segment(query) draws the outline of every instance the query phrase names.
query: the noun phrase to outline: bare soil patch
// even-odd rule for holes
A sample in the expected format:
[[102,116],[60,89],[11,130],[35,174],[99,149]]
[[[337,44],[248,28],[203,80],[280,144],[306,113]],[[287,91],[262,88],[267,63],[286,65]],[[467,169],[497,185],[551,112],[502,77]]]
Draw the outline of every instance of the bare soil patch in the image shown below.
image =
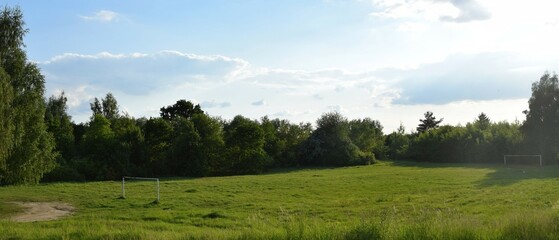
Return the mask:
[[11,220],[18,222],[27,222],[44,221],[53,220],[69,215],[73,213],[75,209],[74,207],[67,203],[59,202],[13,202],[16,204],[21,206],[25,209],[24,212],[15,215],[11,217]]

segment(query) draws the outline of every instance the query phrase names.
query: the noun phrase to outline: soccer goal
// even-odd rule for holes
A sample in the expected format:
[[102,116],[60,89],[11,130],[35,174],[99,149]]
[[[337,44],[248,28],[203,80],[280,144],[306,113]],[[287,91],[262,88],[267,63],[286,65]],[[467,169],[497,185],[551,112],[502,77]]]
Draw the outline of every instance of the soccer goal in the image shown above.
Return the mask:
[[160,198],[160,191],[159,178],[155,178],[137,177],[129,177],[126,176],[122,177],[122,198],[126,198],[126,192],[125,188],[126,180],[143,180],[156,181],[156,186],[155,190],[156,194],[156,201],[159,202]]
[[541,155],[504,155],[504,163],[505,165],[516,164],[527,164],[535,162],[539,163],[539,166],[543,166],[541,165],[543,164]]

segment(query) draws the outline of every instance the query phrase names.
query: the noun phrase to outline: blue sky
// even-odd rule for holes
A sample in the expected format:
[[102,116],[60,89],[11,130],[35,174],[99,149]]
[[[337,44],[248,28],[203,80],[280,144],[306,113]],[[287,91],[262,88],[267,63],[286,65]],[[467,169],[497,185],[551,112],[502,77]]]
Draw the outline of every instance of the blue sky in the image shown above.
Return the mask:
[[134,117],[157,116],[159,108],[183,99],[199,102],[207,113],[228,119],[238,114],[256,119],[265,115],[296,121],[314,122],[321,114],[330,111],[339,111],[349,118],[369,117],[380,120],[388,133],[402,123],[410,130],[414,130],[425,111],[432,111],[448,125],[470,122],[482,111],[495,121],[523,121],[522,110],[526,109],[531,86],[546,70],[553,71],[559,69],[559,18],[554,11],[559,5],[555,1],[455,0],[367,0],[243,1],[42,1],[7,0],[7,6],[20,6],[24,13],[29,33],[25,39],[29,59],[39,64],[45,76],[48,96],[65,91],[69,101],[69,111],[76,122],[87,121],[90,114],[89,103],[94,96],[100,98],[110,91],[115,95],[122,109]]

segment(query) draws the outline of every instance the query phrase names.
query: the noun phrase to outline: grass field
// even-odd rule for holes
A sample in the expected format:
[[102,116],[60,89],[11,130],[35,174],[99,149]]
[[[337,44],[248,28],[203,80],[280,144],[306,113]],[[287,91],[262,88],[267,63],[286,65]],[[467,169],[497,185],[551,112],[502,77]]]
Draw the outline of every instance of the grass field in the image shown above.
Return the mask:
[[[165,179],[161,181],[161,202],[155,205],[155,182],[138,182],[127,184],[127,199],[120,199],[121,182],[66,183],[44,184],[36,186],[12,186],[0,188],[0,226],[0,239],[246,239],[559,239],[559,166],[544,167],[483,165],[410,163],[404,162],[385,162],[375,165],[349,168],[289,170],[261,175],[187,179]],[[20,210],[10,203],[16,201],[59,201],[71,203],[78,210],[72,216],[49,222],[18,223],[8,220],[9,216]]]

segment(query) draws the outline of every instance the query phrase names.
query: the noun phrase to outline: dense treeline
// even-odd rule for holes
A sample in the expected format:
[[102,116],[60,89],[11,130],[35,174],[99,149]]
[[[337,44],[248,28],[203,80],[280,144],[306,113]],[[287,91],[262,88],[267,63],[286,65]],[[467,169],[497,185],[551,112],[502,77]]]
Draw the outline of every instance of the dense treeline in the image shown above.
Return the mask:
[[307,166],[344,166],[370,164],[375,162],[377,158],[440,162],[473,162],[478,163],[501,162],[504,154],[525,154],[533,150],[525,143],[521,123],[493,122],[483,112],[474,121],[463,126],[440,125],[443,119],[437,120],[432,112],[425,112],[425,118],[420,120],[416,133],[406,133],[403,126],[391,134],[384,135],[381,122],[367,118],[349,121],[338,112],[327,113],[317,120],[315,129],[308,123],[293,124],[286,120],[263,118],[259,120],[252,120],[239,115],[229,121],[207,115],[199,106],[185,100],[179,100],[173,105],[161,108],[159,117],[147,119],[143,118],[137,119],[119,113],[117,101],[109,92],[102,100],[95,99],[91,105],[92,115],[90,121],[84,124],[71,124],[66,110],[64,94],[48,99],[45,117],[49,131],[53,134],[59,154],[57,158],[57,168],[46,176],[46,180],[93,180],[116,179],[124,175],[163,176],[204,176],[250,174],[259,173],[269,168]]
[[94,98],[90,105],[93,114],[87,123],[74,124],[67,112],[67,100],[64,93],[44,100],[44,77],[36,65],[28,61],[24,49],[23,38],[26,32],[20,8],[4,7],[0,14],[0,143],[0,185],[36,183],[42,179],[46,181],[70,180],[74,181],[116,179],[124,175],[159,176],[208,176],[258,173],[270,168],[306,166],[343,166],[371,164],[378,159],[402,159],[439,162],[473,162],[477,163],[500,162],[505,154],[541,154],[546,164],[556,163],[559,156],[559,82],[556,74],[545,73],[532,87],[529,109],[524,111],[526,119],[523,123],[494,122],[483,112],[472,122],[462,126],[441,125],[443,119],[438,119],[428,110],[414,132],[406,133],[404,126],[385,136],[381,122],[369,118],[349,120],[337,112],[324,113],[317,121],[315,127],[308,123],[292,123],[287,120],[264,117],[259,120],[249,119],[240,115],[228,120],[207,115],[200,106],[186,100],[178,100],[175,104],[160,108],[160,117],[136,119],[121,112],[116,98],[109,92],[103,99]]
[[451,126],[447,125],[440,127],[436,126],[426,131],[409,134],[405,134],[401,131],[392,133],[387,136],[386,141],[390,158],[401,159],[410,159],[418,161],[445,162],[470,162],[477,163],[502,162],[504,154],[527,154],[522,148],[523,136],[520,130],[520,124],[516,123],[501,122],[495,123],[491,122],[485,114],[481,113],[473,123],[469,123],[464,126]]
[[93,180],[116,179],[124,175],[163,176],[203,176],[249,174],[258,173],[274,167],[315,166],[343,166],[374,163],[376,154],[384,154],[384,138],[380,122],[369,119],[348,121],[340,113],[326,113],[317,122],[318,126],[314,131],[310,123],[295,124],[286,120],[263,118],[257,121],[239,115],[229,121],[207,115],[199,106],[185,100],[179,100],[174,105],[160,108],[160,117],[147,119],[136,119],[119,113],[117,101],[110,92],[100,100],[96,98],[91,105],[92,115],[90,121],[84,124],[71,124],[66,111],[66,98],[63,94],[49,98],[45,117],[49,132],[55,136],[56,150],[60,153],[57,158],[57,168],[45,176],[45,180]]

